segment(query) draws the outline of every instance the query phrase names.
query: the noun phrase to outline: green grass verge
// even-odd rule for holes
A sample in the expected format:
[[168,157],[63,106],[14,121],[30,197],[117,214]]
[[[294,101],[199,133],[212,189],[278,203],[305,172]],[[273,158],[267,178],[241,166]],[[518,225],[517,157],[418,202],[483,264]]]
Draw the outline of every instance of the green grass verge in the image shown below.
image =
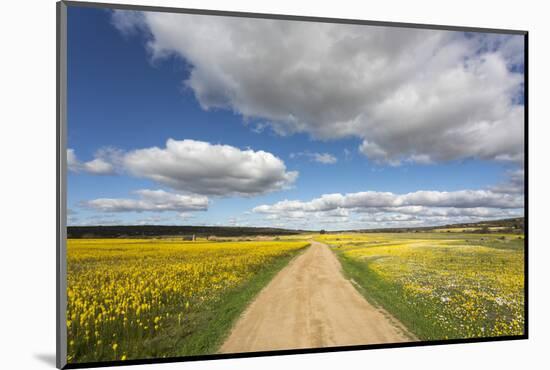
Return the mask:
[[276,259],[270,264],[262,268],[250,279],[241,285],[224,293],[219,299],[203,306],[200,311],[192,313],[186,317],[184,322],[180,323],[176,322],[164,329],[163,333],[151,340],[146,341],[141,347],[145,352],[132,358],[173,357],[197,355],[215,354],[221,346],[235,323],[241,314],[248,306],[260,291],[271,281],[274,276],[294,258],[308,247],[304,247]]
[[372,304],[377,307],[381,307],[397,319],[413,334],[419,339],[423,340],[442,339],[445,335],[438,331],[424,315],[425,310],[413,302],[403,300],[404,294],[403,290],[399,285],[390,283],[380,278],[376,273],[369,269],[368,262],[357,260],[347,257],[341,253],[335,252],[341,263],[345,276],[349,279],[353,280],[358,291]]

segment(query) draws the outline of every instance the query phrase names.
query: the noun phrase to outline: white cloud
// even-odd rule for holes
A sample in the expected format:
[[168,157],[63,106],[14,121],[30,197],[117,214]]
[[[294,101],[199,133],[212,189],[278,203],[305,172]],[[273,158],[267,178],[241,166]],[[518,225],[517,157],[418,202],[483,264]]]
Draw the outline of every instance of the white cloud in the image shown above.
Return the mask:
[[[213,144],[201,141],[168,139],[165,148],[153,147],[124,152],[110,148],[98,150],[94,159],[88,162],[79,162],[72,148],[67,150],[68,167],[71,171],[98,174],[126,173],[137,177],[149,179],[180,192],[222,196],[249,196],[281,190],[291,186],[298,176],[298,171],[287,171],[285,164],[282,160],[268,152],[249,149],[244,150],[228,145]],[[324,157],[323,160],[331,160]]]
[[323,228],[334,229],[335,225],[339,227],[348,228],[352,219],[352,215],[350,211],[346,209],[336,209],[328,211],[322,212],[291,211],[279,212],[264,214],[263,221],[269,223],[261,225],[262,219],[256,217],[254,221],[256,225],[267,226],[287,228],[313,230]]
[[83,164],[84,171],[95,174],[112,174],[114,171],[113,165],[100,158],[96,158],[91,161],[87,162]]
[[199,194],[225,196],[236,195],[247,196],[265,193],[283,189],[290,186],[297,179],[298,171],[287,171],[284,162],[273,154],[263,151],[255,151],[251,149],[242,150],[228,145],[217,145],[206,142],[191,140],[177,141],[169,138],[164,149],[155,147],[131,151],[125,154],[122,162],[126,170],[134,176],[147,178],[176,190]]
[[323,164],[333,164],[337,163],[338,159],[333,155],[329,153],[314,153],[306,151],[303,152],[293,153],[290,154],[290,158],[304,157],[308,157],[311,161],[314,161]]
[[403,206],[405,207],[381,208],[370,209],[363,213],[378,215],[386,213],[394,213],[419,217],[426,219],[437,218],[464,217],[487,218],[499,218],[518,217],[518,211],[516,208],[510,209],[504,209],[484,207],[458,208],[448,207],[436,207],[414,206]]
[[404,194],[396,194],[388,192],[376,192],[372,191],[346,194],[326,194],[309,201],[285,200],[269,205],[261,205],[254,208],[253,212],[263,216],[266,221],[271,222],[286,223],[286,227],[290,227],[315,230],[320,228],[335,229],[356,229],[369,228],[429,226],[516,217],[523,217],[523,194],[515,193],[499,193],[488,190],[463,190],[450,192],[430,191],[420,191]]
[[334,164],[337,162],[337,158],[334,156],[328,153],[313,153],[314,155],[314,161],[324,164]]
[[321,139],[356,137],[362,139],[361,152],[373,160],[396,165],[404,161],[427,163],[466,158],[477,158],[523,162],[524,109],[518,98],[523,92],[523,74],[514,72],[523,62],[523,36],[487,34],[467,34],[459,32],[274,20],[146,12],[114,11],[113,24],[125,34],[141,31],[148,38],[147,47],[154,60],[172,56],[181,57],[190,67],[190,73],[185,82],[203,109],[227,109],[249,118],[269,123],[277,134],[304,132]]
[[418,223],[420,222],[417,216],[408,215],[400,214],[391,214],[389,215],[384,215],[372,217],[364,217],[360,218],[361,221],[365,221],[373,223],[381,224],[404,223]]
[[119,153],[116,150],[108,148],[104,148],[95,153],[95,158],[87,162],[81,162],[77,157],[73,149],[67,149],[67,164],[69,171],[76,172],[83,172],[98,175],[112,175],[116,173],[115,167],[116,157]]
[[517,195],[495,193],[488,190],[462,190],[452,192],[430,191],[419,191],[400,195],[388,192],[376,192],[372,191],[344,194],[327,194],[307,202],[284,200],[271,205],[261,205],[254,208],[253,212],[267,214],[283,214],[289,212],[323,212],[341,209],[349,209],[357,211],[384,208],[393,208],[397,210],[405,206],[428,207],[476,208],[480,207],[510,209],[523,207],[523,196]]
[[77,159],[73,149],[67,149],[67,165],[69,170],[75,172],[77,172],[80,166],[80,162]]
[[163,212],[174,211],[178,212],[201,211],[206,211],[208,207],[208,197],[197,195],[185,195],[172,193],[161,190],[152,190],[144,189],[135,191],[139,199],[113,198],[102,198],[86,201],[81,204],[83,206],[104,212],[143,212],[147,211],[154,212]]

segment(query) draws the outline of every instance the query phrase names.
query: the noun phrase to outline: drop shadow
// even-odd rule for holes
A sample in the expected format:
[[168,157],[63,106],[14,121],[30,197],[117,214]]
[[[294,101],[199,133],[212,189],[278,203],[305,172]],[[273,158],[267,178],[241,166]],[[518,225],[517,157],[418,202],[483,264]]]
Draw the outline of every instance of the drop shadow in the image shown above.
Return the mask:
[[34,354],[34,358],[44,363],[53,367],[56,367],[56,355],[51,353],[45,353],[47,354],[41,353],[43,354]]

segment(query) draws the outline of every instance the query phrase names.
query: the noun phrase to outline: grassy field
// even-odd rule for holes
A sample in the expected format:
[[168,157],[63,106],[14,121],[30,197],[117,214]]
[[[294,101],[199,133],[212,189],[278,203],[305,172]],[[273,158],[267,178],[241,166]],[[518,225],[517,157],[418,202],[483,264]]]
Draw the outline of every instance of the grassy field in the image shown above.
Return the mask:
[[255,241],[221,242],[168,240],[158,239],[92,239],[68,240],[68,304],[67,311],[68,363],[193,355],[215,353],[234,322],[249,302],[291,258],[310,244],[306,241]]
[[383,307],[397,318],[422,340],[436,340],[458,338],[488,337],[524,334],[524,236],[515,234],[413,233],[377,234],[338,234],[322,235],[316,238],[330,245],[341,261],[344,271],[355,283],[369,301]]

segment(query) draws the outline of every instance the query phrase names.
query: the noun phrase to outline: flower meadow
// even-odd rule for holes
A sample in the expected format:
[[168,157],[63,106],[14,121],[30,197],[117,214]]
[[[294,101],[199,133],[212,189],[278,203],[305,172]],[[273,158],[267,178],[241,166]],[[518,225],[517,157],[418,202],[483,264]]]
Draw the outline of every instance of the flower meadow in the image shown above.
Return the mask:
[[137,359],[212,353],[247,303],[278,269],[309,243],[302,241],[236,241],[220,242],[159,239],[69,239],[67,249],[67,322],[68,352],[67,359],[69,363]]
[[401,321],[422,340],[456,339],[523,335],[524,331],[524,241],[522,235],[420,233],[396,234],[373,234],[329,235],[322,237],[323,241],[330,244],[339,257],[348,276],[360,287],[360,291],[370,300],[386,309]]

